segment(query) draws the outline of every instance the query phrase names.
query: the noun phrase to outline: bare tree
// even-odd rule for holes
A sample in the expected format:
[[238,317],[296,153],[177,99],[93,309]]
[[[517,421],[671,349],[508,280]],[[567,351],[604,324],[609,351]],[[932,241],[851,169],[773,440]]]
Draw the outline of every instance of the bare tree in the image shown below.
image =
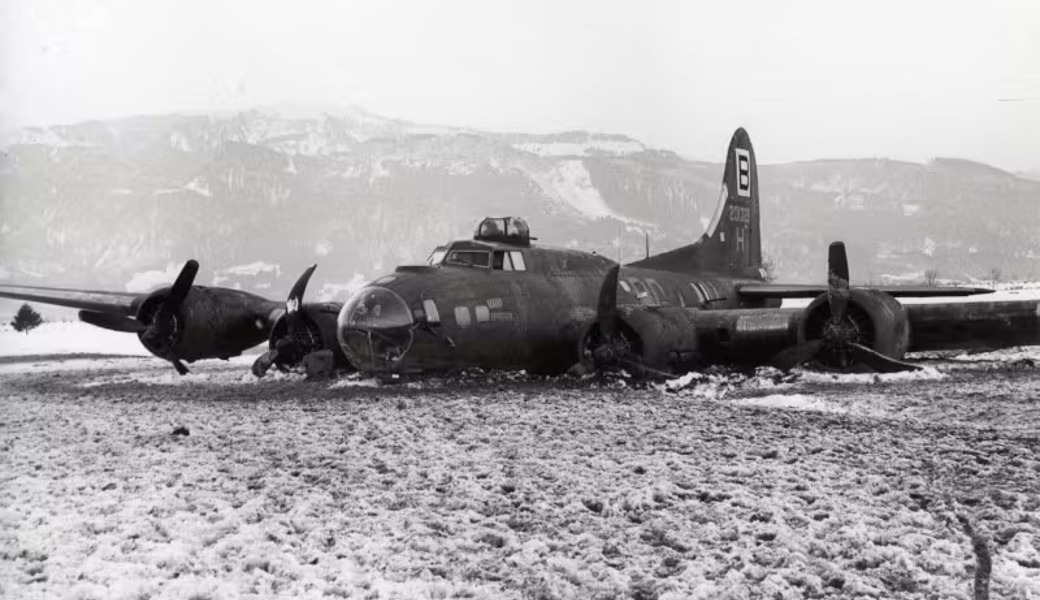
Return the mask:
[[935,287],[937,284],[937,280],[939,273],[938,269],[933,268],[929,268],[924,271],[925,284],[929,287]]
[[777,277],[776,271],[777,269],[777,264],[775,260],[767,255],[763,259],[761,265],[761,270],[764,281],[768,283],[775,281]]
[[1001,268],[993,267],[989,272],[989,280],[993,286],[996,286],[1002,279],[1003,274]]

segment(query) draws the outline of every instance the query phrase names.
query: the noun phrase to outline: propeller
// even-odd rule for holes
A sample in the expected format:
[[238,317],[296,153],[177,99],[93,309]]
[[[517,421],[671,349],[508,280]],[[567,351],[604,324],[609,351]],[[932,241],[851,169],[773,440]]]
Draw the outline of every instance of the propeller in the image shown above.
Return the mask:
[[833,242],[828,248],[828,304],[831,314],[823,327],[822,338],[810,340],[782,351],[775,356],[772,362],[778,368],[788,370],[798,365],[809,361],[826,351],[838,367],[844,369],[855,363],[861,363],[879,372],[885,373],[920,369],[921,367],[891,358],[859,343],[859,330],[846,316],[850,295],[849,286],[850,274],[845,247],[842,242]]
[[849,296],[849,268],[844,243],[839,241],[831,243],[828,250],[828,298],[833,322],[842,322],[847,308]]
[[296,340],[307,331],[306,321],[300,310],[307,285],[317,265],[315,264],[305,270],[292,287],[286,301],[286,334],[274,343],[274,348],[263,354],[254,361],[251,369],[254,375],[261,377],[273,366],[277,366],[281,370],[286,370],[285,365],[295,363],[299,358],[299,351]]
[[614,265],[607,273],[602,284],[597,304],[597,318],[601,335],[606,339],[613,339],[617,334],[617,324],[618,318],[617,305],[617,289],[620,269],[620,265]]
[[[194,260],[189,260],[185,264],[166,297],[143,331],[139,333],[148,346],[159,348],[169,348],[172,344],[172,338],[175,333],[177,315],[181,314],[181,308],[191,289],[199,268],[198,262]],[[186,366],[176,357],[167,357],[179,374],[184,375],[189,372]]]
[[[672,378],[671,374],[655,369],[644,364],[641,356],[633,352],[630,340],[626,339],[619,325],[620,318],[617,308],[617,292],[620,269],[620,265],[615,265],[606,272],[597,302],[597,320],[599,328],[599,343],[591,349],[593,368],[600,373],[619,367],[626,367],[641,375],[649,374],[664,378]],[[585,371],[588,367],[582,366],[578,372]]]
[[291,337],[295,337],[306,325],[299,310],[302,304],[302,299],[310,279],[317,266],[316,264],[305,270],[295,283],[291,289],[286,302],[286,318],[288,334]]

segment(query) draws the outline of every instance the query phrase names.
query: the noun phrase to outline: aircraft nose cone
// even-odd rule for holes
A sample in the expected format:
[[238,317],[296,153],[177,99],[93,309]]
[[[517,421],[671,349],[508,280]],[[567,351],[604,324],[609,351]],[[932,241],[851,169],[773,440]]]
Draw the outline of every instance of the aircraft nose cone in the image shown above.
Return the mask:
[[337,334],[339,342],[348,360],[357,368],[364,371],[390,371],[397,367],[411,346],[413,338],[413,317],[405,301],[395,292],[383,287],[369,287],[359,291],[342,307],[337,320]]

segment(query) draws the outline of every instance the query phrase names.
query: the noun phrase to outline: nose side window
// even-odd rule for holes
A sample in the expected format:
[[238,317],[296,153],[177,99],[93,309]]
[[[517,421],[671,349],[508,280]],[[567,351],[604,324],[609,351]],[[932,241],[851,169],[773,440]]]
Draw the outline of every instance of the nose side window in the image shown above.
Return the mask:
[[439,312],[435,303],[432,299],[425,299],[423,302],[423,306],[426,316],[427,321],[431,323],[440,323],[440,319]]

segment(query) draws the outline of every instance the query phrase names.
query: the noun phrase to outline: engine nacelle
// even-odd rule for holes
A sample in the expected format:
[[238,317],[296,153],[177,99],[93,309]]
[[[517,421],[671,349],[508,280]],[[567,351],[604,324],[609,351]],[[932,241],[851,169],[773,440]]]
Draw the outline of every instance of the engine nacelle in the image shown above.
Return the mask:
[[[238,290],[193,286],[184,301],[172,315],[172,319],[163,330],[166,335],[157,335],[154,327],[138,334],[143,345],[156,356],[170,360],[179,359],[190,362],[207,358],[226,358],[239,355],[245,350],[261,343],[268,338],[270,323],[269,315],[282,304]],[[142,302],[137,314],[137,320],[150,326],[160,314],[160,309],[170,296],[170,287],[152,293]]]
[[689,363],[696,358],[698,346],[696,325],[694,319],[697,311],[680,307],[661,307],[628,311],[622,310],[621,315],[622,334],[631,337],[632,350],[641,356],[645,364],[663,367]]
[[[332,303],[316,303],[301,305],[299,312],[305,327],[299,329],[292,340],[296,349],[296,353],[301,357],[309,353],[327,349],[332,351],[335,365],[342,368],[350,366],[337,338],[337,319],[342,306]],[[268,342],[269,349],[275,349],[277,342],[288,337],[288,325],[284,313],[275,322],[271,330]]]
[[[854,326],[854,339],[850,340],[868,347],[892,359],[901,360],[909,347],[910,331],[906,308],[892,296],[881,291],[864,288],[852,288],[848,290],[849,298],[844,320]],[[824,329],[831,316],[830,304],[828,294],[824,293],[814,299],[803,312],[798,332],[799,343],[822,338]]]

